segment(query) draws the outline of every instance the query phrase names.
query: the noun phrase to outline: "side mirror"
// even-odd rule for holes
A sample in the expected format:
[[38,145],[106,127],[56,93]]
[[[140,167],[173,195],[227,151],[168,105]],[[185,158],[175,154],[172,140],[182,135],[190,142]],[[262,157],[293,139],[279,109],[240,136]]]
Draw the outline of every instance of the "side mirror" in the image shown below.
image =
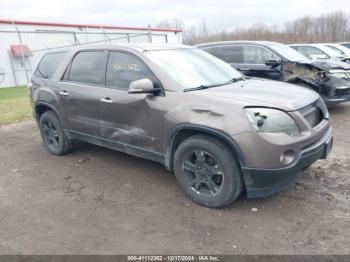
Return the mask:
[[157,90],[155,89],[152,81],[146,78],[138,80],[137,80],[130,83],[128,91],[128,93],[151,93]]
[[269,67],[274,68],[280,65],[281,63],[279,60],[275,59],[270,59],[266,61],[265,60],[265,65],[267,66],[271,66]]

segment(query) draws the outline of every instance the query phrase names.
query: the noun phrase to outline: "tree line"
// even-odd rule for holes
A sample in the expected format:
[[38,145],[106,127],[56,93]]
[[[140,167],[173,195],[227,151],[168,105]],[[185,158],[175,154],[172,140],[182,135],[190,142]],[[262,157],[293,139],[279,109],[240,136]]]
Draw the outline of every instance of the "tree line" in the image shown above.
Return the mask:
[[213,32],[209,30],[205,19],[197,26],[186,27],[181,19],[177,18],[168,19],[158,22],[155,27],[171,29],[179,29],[183,30],[183,43],[191,45],[206,42],[232,40],[258,40],[273,41],[285,43],[312,42],[331,42],[350,41],[350,15],[342,11],[338,11],[315,16],[306,16],[287,22],[281,26],[276,24],[271,26],[261,23],[245,27],[237,27],[230,31],[221,30]]

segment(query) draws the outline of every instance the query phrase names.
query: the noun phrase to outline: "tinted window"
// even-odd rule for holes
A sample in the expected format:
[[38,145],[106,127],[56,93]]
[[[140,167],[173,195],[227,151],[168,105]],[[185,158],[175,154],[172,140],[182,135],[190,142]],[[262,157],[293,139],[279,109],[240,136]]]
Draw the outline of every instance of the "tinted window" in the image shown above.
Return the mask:
[[243,61],[243,50],[242,46],[220,46],[222,47],[217,47],[213,48],[214,50],[214,54],[219,58],[223,60],[228,63],[242,63]]
[[63,60],[66,54],[66,52],[56,52],[58,53],[53,53],[47,54],[43,57],[38,66],[34,74],[36,77],[45,78],[51,78],[60,64]]
[[270,51],[264,48],[257,46],[244,46],[243,55],[243,62],[246,64],[265,64],[266,61],[273,59],[277,59],[279,58]]
[[69,81],[79,82],[92,84],[105,85],[105,70],[106,64],[107,52],[103,51],[85,51],[79,53],[75,56],[71,65],[69,76]]
[[152,73],[150,71],[140,60],[134,56],[130,54],[119,52],[110,52],[107,66],[106,81],[106,85],[113,88],[128,89],[131,82],[137,80],[147,78],[153,81],[155,80]]
[[350,44],[341,44],[341,45],[346,47],[350,49]]

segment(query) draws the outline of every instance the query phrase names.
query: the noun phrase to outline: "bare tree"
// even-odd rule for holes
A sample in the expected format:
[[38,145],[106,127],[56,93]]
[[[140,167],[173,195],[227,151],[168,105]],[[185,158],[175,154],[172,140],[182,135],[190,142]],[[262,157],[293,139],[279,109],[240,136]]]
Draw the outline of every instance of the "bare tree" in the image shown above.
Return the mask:
[[206,21],[204,20],[197,26],[186,27],[181,19],[175,18],[163,20],[156,24],[157,27],[162,28],[183,30],[183,39],[184,43],[193,45],[194,44],[205,42],[229,40],[264,40],[275,41],[284,43],[305,42],[327,42],[350,41],[350,16],[342,11],[338,11],[321,15],[316,17],[306,16],[287,22],[283,26],[275,25],[269,26],[263,23],[257,24],[247,27],[238,27],[230,31],[226,31],[210,32],[207,25]]
[[157,28],[167,29],[171,29],[184,30],[184,24],[182,20],[178,18],[172,18],[170,19],[166,19],[159,22],[156,25]]

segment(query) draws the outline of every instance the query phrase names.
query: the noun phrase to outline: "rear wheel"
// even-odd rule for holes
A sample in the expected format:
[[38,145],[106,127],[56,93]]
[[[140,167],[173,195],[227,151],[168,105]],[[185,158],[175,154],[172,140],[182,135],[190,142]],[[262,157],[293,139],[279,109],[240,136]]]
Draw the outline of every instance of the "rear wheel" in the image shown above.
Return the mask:
[[243,186],[240,169],[233,152],[227,145],[216,139],[209,136],[201,135],[197,135],[187,139],[180,144],[175,153],[174,162],[174,167],[175,175],[181,188],[190,199],[199,204],[209,207],[224,207],[232,203],[242,192]]
[[40,118],[39,125],[42,138],[45,145],[49,152],[56,155],[62,155],[68,152],[71,148],[71,142],[65,135],[63,129],[59,120],[56,114],[52,111],[46,111]]

